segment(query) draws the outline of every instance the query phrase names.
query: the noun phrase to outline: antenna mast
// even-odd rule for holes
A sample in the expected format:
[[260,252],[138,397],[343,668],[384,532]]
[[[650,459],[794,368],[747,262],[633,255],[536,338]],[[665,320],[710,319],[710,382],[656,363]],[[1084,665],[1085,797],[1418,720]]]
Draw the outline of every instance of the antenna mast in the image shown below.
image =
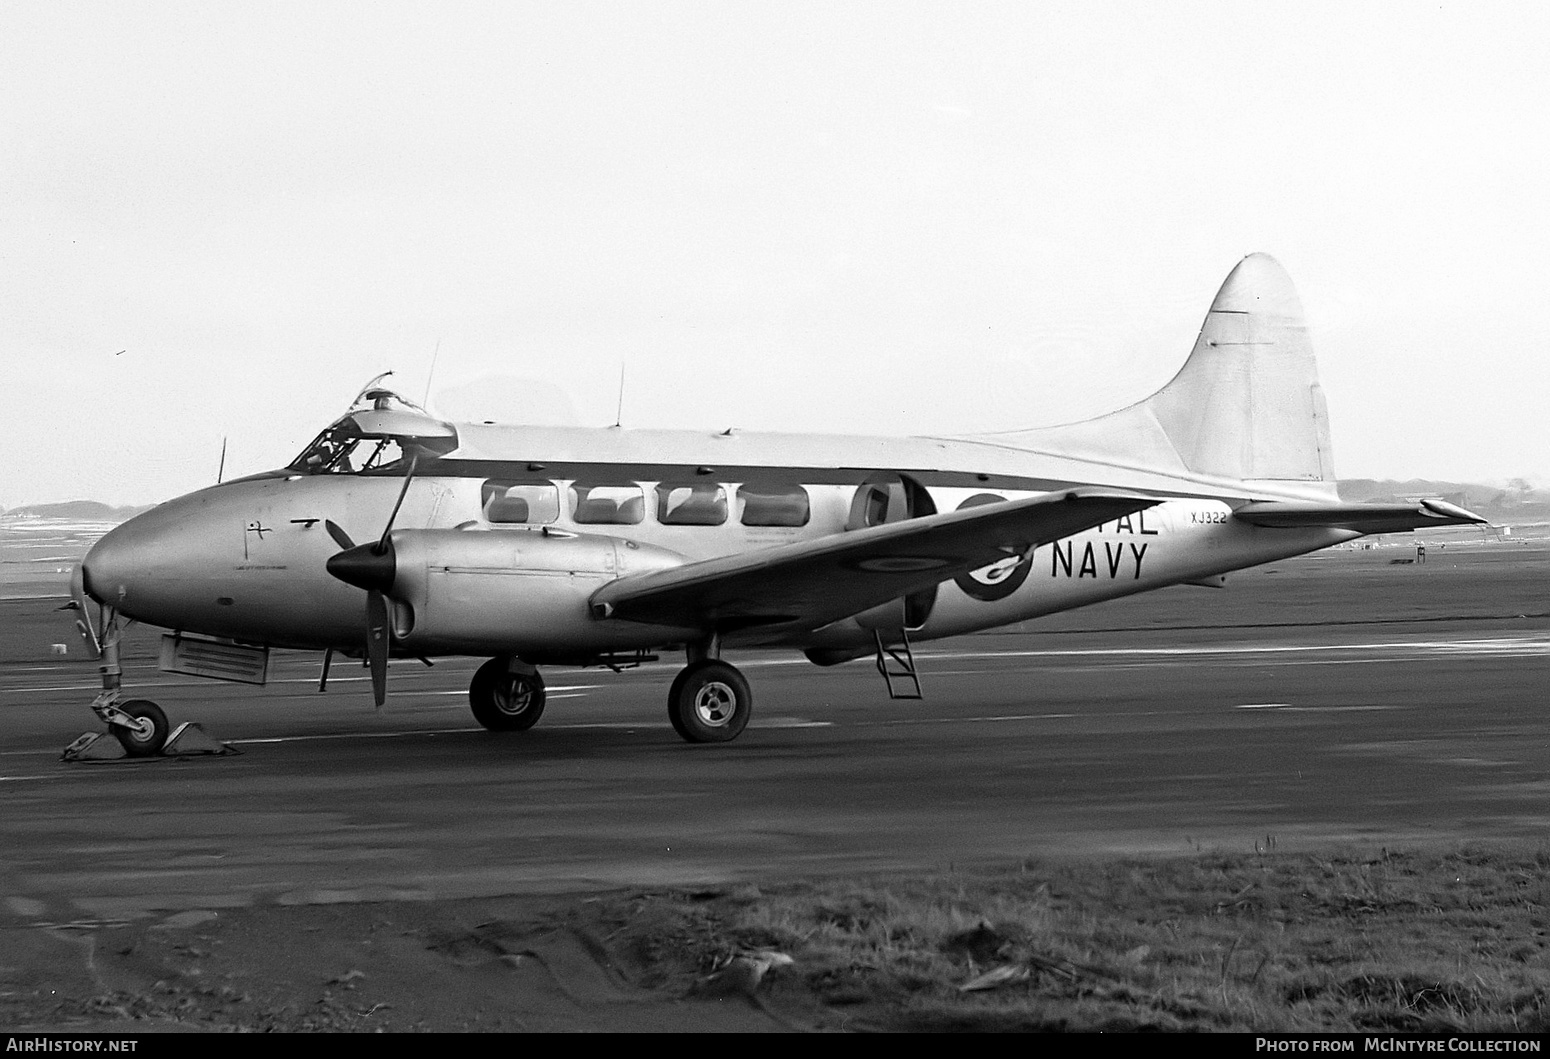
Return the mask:
[[440,347],[441,339],[438,337],[429,371],[427,377],[424,395],[421,404],[422,408],[428,405],[429,392],[433,379]]

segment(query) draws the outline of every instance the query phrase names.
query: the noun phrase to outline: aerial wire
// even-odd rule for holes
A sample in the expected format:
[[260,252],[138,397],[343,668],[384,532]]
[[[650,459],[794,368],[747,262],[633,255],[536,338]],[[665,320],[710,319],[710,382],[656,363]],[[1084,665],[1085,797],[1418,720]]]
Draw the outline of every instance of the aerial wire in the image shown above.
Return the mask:
[[421,405],[422,408],[428,408],[429,392],[433,379],[442,339],[438,338],[433,354],[433,357],[427,377],[424,395]]

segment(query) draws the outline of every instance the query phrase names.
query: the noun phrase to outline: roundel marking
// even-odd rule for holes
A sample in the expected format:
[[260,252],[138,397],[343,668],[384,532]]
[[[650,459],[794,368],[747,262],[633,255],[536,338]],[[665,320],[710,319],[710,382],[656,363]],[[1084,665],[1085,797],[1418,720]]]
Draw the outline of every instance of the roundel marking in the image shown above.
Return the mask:
[[[1032,564],[1022,556],[1010,556],[1004,559],[955,577],[954,582],[971,598],[984,602],[994,602],[1010,596],[1027,580]],[[969,497],[958,506],[957,510],[1003,502],[1005,498],[996,494],[980,493]]]
[[902,573],[917,572],[941,568],[950,565],[950,560],[931,556],[879,556],[866,558],[856,561],[853,565],[855,569],[876,573]]

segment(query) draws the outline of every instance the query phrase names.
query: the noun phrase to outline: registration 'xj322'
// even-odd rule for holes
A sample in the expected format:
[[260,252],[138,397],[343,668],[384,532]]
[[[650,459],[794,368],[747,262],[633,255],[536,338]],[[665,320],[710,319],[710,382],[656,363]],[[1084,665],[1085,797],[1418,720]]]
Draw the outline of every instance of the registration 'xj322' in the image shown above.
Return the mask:
[[1231,272],[1210,308],[1190,356],[1175,378],[1147,400],[1078,424],[966,436],[909,438],[506,426],[444,422],[386,389],[367,387],[350,412],[322,432],[288,467],[213,486],[165,503],[111,531],[90,550],[73,578],[83,631],[102,651],[103,690],[92,706],[133,756],[159,752],[169,732],[162,710],[123,691],[117,641],[126,620],[167,627],[163,665],[181,671],[262,681],[270,648],[317,649],[366,658],[377,703],[385,699],[388,657],[486,656],[468,691],[474,716],[490,730],[527,730],[545,709],[541,666],[629,666],[681,651],[686,661],[669,691],[668,720],[688,742],[731,741],[747,726],[753,704],[749,683],[722,653],[747,646],[790,648],[822,666],[873,656],[891,694],[919,696],[911,643],[963,634],[1174,584],[1218,584],[1227,572],[1347,542],[1365,534],[1483,521],[1446,503],[1355,505],[1338,501],[1325,408],[1301,308],[1289,278],[1271,257],[1252,254]]

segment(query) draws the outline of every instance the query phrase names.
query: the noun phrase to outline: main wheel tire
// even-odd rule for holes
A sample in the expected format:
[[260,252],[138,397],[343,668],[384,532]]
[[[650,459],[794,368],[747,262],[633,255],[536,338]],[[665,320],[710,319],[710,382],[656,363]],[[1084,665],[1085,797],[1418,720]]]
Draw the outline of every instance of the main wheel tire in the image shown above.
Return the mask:
[[542,716],[546,698],[544,681],[540,673],[523,674],[509,672],[506,658],[494,658],[484,664],[476,671],[469,688],[470,706],[475,717],[482,726],[493,731],[518,731],[530,729]]
[[136,720],[135,727],[112,724],[112,730],[129,757],[147,757],[157,755],[162,749],[170,733],[169,723],[164,713],[158,705],[148,700],[130,700],[119,705],[119,709]]
[[727,742],[736,738],[748,724],[752,709],[751,691],[747,681],[735,667],[717,660],[705,660],[689,666],[674,680],[669,699],[669,718],[678,734],[687,741],[695,743]]
[[695,741],[684,727],[680,719],[676,705],[679,701],[684,683],[691,671],[692,666],[679,671],[671,685],[668,698],[669,705],[668,712],[670,723],[677,734],[686,741]]

